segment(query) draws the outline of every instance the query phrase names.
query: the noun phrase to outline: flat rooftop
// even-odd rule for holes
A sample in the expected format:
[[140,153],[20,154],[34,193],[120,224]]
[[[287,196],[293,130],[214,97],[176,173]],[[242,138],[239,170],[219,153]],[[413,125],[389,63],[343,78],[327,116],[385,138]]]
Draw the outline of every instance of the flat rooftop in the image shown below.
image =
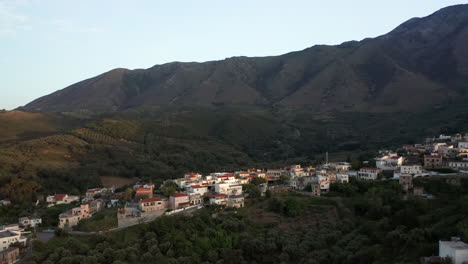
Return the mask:
[[452,248],[457,249],[468,249],[468,244],[465,243],[461,241],[440,241],[440,243],[442,243]]
[[5,231],[0,231],[0,238],[4,238],[18,236],[18,235],[11,232],[7,230]]

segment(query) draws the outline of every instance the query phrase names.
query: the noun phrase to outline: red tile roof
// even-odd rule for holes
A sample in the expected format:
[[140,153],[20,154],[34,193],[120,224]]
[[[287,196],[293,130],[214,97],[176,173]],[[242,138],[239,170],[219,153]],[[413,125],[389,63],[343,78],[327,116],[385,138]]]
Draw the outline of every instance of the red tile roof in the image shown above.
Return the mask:
[[55,194],[54,197],[54,199],[59,200],[61,200],[67,196],[67,194]]
[[136,189],[136,190],[137,193],[142,192],[140,193],[147,192],[151,192],[153,191],[149,188],[146,188],[140,187]]
[[206,186],[194,185],[193,185],[190,187],[196,189],[201,188],[206,188]]
[[223,198],[228,196],[225,194],[213,194],[213,197],[216,198]]
[[162,201],[162,199],[160,198],[145,198],[147,199],[142,199],[141,198],[140,203],[146,203],[151,202]]
[[428,158],[441,158],[441,156],[439,155],[426,155],[423,157]]

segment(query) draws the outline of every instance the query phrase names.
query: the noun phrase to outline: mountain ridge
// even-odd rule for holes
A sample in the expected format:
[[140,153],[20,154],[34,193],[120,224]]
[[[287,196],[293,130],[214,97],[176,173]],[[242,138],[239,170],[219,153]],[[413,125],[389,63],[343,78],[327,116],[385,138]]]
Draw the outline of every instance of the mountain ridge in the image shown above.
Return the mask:
[[240,104],[273,107],[308,109],[324,112],[330,111],[381,112],[415,111],[449,103],[464,96],[468,79],[468,48],[463,45],[468,38],[468,4],[444,8],[424,18],[412,18],[388,33],[379,37],[343,43],[335,46],[319,45],[277,56],[259,57],[233,57],[222,60],[203,62],[173,62],[154,66],[150,68],[131,70],[119,68],[85,80],[33,101],[21,109],[32,111],[58,112],[87,110],[109,112],[124,110],[144,106]]

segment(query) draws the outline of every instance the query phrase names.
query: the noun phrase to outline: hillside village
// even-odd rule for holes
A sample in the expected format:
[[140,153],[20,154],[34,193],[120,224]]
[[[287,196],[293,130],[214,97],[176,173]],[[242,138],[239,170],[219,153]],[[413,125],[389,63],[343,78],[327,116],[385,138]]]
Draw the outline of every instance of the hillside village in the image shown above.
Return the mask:
[[[46,203],[48,207],[67,204],[76,206],[60,214],[57,228],[71,231],[84,219],[89,219],[105,208],[116,208],[116,216],[119,229],[145,222],[151,221],[162,215],[186,214],[207,206],[214,206],[222,208],[243,208],[247,199],[293,191],[313,196],[326,196],[334,184],[348,184],[351,180],[376,181],[397,180],[407,197],[416,196],[428,198],[435,198],[421,187],[413,185],[413,179],[419,177],[434,177],[455,176],[451,179],[468,174],[468,134],[458,134],[450,136],[442,135],[432,138],[427,138],[423,144],[404,145],[395,151],[389,150],[380,150],[374,160],[365,161],[357,166],[348,162],[326,162],[317,167],[296,165],[292,165],[281,168],[239,170],[234,172],[215,172],[205,175],[195,172],[186,173],[183,177],[163,182],[161,186],[156,186],[152,183],[138,183],[122,192],[116,192],[116,188],[92,188],[82,195],[54,194],[46,196],[44,200],[36,203]],[[35,232],[43,224],[40,216],[19,217],[18,222],[0,227],[0,263],[12,263],[19,258],[31,239],[30,234]],[[3,198],[0,202],[0,206],[12,206],[9,198]],[[457,241],[457,245],[464,242]],[[468,252],[468,245],[464,250]]]

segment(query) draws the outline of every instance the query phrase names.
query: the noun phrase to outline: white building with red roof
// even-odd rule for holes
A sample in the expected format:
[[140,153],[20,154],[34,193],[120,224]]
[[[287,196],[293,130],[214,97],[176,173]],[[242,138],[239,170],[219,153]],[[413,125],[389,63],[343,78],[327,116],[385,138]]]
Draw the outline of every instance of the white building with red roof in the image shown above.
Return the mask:
[[56,204],[69,204],[76,201],[79,201],[79,196],[71,196],[67,194],[53,194],[55,195],[50,195],[46,197],[46,202],[50,204],[49,206]]
[[169,205],[172,210],[183,208],[189,206],[190,204],[189,196],[187,194],[183,193],[178,193],[170,195],[169,200]]

